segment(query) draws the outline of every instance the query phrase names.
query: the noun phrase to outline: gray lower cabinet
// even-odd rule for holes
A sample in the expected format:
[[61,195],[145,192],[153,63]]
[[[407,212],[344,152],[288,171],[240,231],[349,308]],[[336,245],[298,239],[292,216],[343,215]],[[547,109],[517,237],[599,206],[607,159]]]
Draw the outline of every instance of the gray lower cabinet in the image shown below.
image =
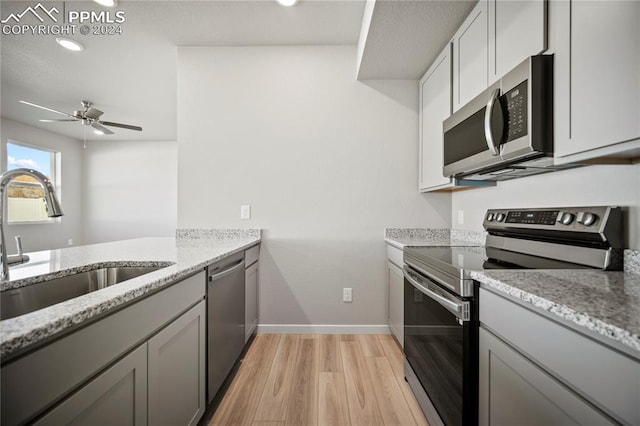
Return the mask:
[[50,411],[34,424],[39,426],[52,425],[147,425],[147,345],[143,344],[114,365],[99,375],[71,396]]
[[148,387],[149,425],[196,425],[205,410],[205,364],[206,302],[202,301],[162,330],[148,341]]
[[555,379],[484,328],[480,328],[480,398],[479,425],[601,425],[612,424],[610,420]]
[[252,334],[256,331],[258,320],[258,262],[255,262],[245,270],[245,344],[250,339]]
[[256,331],[258,323],[258,298],[259,260],[260,244],[251,247],[245,251],[245,338],[245,344]]
[[387,260],[386,265],[388,298],[387,317],[387,321],[390,331],[402,347],[404,346],[403,338],[404,332],[404,277],[402,269],[403,261],[403,251],[387,243]]
[[3,362],[0,375],[1,425],[7,426],[37,422],[41,424],[74,424],[97,425],[195,424],[204,412],[205,372],[205,273],[201,272],[169,286],[164,289],[47,344],[25,355]]
[[539,310],[528,304],[481,287],[479,297],[480,334],[479,343],[479,411],[480,425],[494,425],[533,424],[539,425],[564,424],[604,425],[609,424],[640,424],[640,360],[629,353],[621,352],[614,341],[609,342],[580,329],[552,314]]

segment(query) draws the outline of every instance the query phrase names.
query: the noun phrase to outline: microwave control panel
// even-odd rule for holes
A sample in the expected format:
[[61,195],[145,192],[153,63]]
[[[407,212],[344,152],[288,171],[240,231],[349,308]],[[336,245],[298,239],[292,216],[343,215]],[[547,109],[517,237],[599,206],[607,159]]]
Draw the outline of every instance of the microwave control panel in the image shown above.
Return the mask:
[[504,105],[506,106],[506,142],[518,139],[527,135],[528,129],[528,81],[526,80],[507,92],[501,97]]

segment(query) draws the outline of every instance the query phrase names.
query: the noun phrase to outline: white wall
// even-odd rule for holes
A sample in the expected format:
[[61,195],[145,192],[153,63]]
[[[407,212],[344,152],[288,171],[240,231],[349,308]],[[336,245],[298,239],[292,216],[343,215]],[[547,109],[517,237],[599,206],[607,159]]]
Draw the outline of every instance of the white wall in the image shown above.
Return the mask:
[[[356,48],[349,46],[299,47],[178,48],[178,227],[247,227],[264,228],[260,270],[260,324],[385,324],[386,320],[385,247],[382,228],[393,226],[446,227],[450,225],[450,196],[446,194],[421,195],[417,191],[417,81],[358,82],[354,78]],[[239,219],[240,204],[251,204],[253,217],[243,221]],[[341,302],[342,287],[352,287],[354,301],[350,305]]]
[[176,202],[177,182],[177,146],[175,142],[113,142],[106,140],[100,141],[88,142],[84,155],[85,170],[84,177],[84,230],[86,244],[142,237],[171,237],[175,235],[177,210]]
[[[640,249],[640,164],[635,165],[597,165],[501,182],[495,187],[457,192],[452,195],[452,223],[454,228],[482,230],[482,221],[487,208],[534,207],[558,207],[601,205],[617,205],[627,208],[628,247]],[[464,224],[458,224],[457,219],[457,210],[464,210]]]
[[73,240],[75,246],[83,243],[82,226],[82,146],[80,141],[1,117],[0,131],[2,170],[6,170],[6,142],[10,140],[61,152],[61,159],[62,167],[60,199],[64,214],[60,219],[50,223],[24,224],[7,224],[6,228],[7,232],[5,236],[10,255],[16,252],[13,239],[16,234],[22,236],[23,251],[27,252],[67,247],[69,238]]

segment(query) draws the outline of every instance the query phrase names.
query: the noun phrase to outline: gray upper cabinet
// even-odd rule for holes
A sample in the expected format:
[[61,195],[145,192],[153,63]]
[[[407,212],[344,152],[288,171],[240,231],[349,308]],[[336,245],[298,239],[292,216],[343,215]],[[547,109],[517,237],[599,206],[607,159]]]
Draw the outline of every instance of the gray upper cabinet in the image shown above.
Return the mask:
[[451,186],[451,179],[443,177],[443,121],[451,115],[452,89],[452,48],[449,43],[444,50],[438,57],[420,81],[420,85],[419,150],[419,190],[423,192],[441,189]]
[[488,87],[488,0],[480,0],[458,30],[452,39],[453,47],[453,111],[456,111]]
[[41,426],[50,425],[98,425],[147,426],[147,345],[145,343],[92,380],[37,421],[35,425]]
[[555,57],[555,102],[554,107],[556,164],[605,157],[640,157],[640,63],[640,1],[577,1],[569,0],[552,2],[550,13],[551,44]]
[[148,385],[149,425],[196,425],[206,409],[205,400],[205,381],[206,373],[205,366],[206,350],[205,346],[206,318],[206,302],[202,301],[166,327],[148,341]]
[[502,0],[491,0],[488,6],[488,44],[489,84],[493,83],[528,57],[544,52],[547,48],[547,0],[526,0],[522,1]]

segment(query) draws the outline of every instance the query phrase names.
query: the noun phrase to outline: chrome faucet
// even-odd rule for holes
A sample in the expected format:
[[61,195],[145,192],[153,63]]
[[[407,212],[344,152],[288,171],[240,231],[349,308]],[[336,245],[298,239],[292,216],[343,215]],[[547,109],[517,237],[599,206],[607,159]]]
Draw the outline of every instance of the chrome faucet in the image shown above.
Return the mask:
[[[2,267],[0,274],[0,281],[9,281],[9,259],[5,242],[5,201],[7,200],[6,189],[7,185],[17,176],[27,175],[34,178],[44,187],[45,193],[45,199],[47,207],[47,213],[49,217],[59,217],[63,215],[61,207],[56,195],[54,186],[48,177],[36,170],[24,168],[19,168],[8,171],[0,175],[0,247]],[[18,247],[19,252],[22,252],[21,247]]]

